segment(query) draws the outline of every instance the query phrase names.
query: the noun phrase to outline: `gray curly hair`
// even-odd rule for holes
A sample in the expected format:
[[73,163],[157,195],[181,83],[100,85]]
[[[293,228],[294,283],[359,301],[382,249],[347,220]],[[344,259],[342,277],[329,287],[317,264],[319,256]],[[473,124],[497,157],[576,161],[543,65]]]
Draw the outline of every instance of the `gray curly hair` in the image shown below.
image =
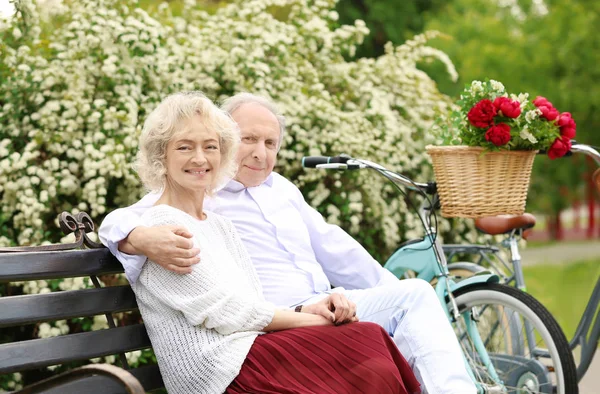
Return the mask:
[[286,121],[284,116],[280,112],[278,108],[270,99],[249,93],[243,92],[226,99],[221,106],[221,109],[231,115],[232,113],[243,105],[253,103],[261,105],[272,113],[278,120],[280,131],[278,144],[277,148],[280,149],[282,144],[285,133]]
[[134,167],[140,177],[145,188],[151,191],[158,191],[164,188],[166,183],[166,155],[167,145],[174,135],[184,131],[184,122],[198,114],[201,118],[205,127],[216,132],[219,137],[221,159],[219,171],[213,183],[207,191],[209,195],[234,176],[237,170],[237,164],[235,158],[240,138],[239,128],[229,114],[220,109],[201,92],[197,91],[175,93],[168,96],[148,115],[143,127],[139,143],[139,149]]

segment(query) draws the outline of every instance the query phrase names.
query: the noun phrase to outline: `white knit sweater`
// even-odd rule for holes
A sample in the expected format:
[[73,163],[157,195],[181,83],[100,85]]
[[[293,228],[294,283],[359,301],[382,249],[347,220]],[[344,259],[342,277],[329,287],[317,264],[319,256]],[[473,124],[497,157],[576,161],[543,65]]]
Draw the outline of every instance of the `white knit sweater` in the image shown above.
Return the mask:
[[173,225],[183,226],[193,233],[195,246],[200,248],[200,263],[194,265],[192,274],[182,275],[171,272],[152,262],[145,264],[137,281],[132,286],[159,364],[160,370],[169,394],[188,393],[222,393],[238,374],[245,359],[255,339],[262,329],[272,321],[275,309],[274,305],[265,301],[259,281],[249,258],[232,224],[228,219],[209,212],[206,220],[201,221],[175,208],[165,205],[158,205],[148,210],[141,218],[146,226]]

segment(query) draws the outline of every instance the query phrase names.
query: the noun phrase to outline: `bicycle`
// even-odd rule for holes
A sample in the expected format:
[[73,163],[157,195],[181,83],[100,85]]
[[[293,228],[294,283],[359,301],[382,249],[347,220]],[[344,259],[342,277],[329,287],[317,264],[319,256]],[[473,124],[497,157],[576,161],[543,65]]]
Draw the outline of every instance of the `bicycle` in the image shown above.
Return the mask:
[[343,155],[338,157],[303,157],[302,162],[303,167],[345,170],[371,169],[388,179],[398,188],[404,187],[422,194],[425,198],[418,213],[424,225],[425,237],[404,243],[383,266],[401,279],[407,271],[414,271],[418,277],[429,282],[436,278],[435,290],[449,320],[452,324],[462,349],[466,367],[477,388],[478,394],[499,393],[545,393],[574,394],[578,393],[575,364],[569,345],[558,324],[547,310],[530,295],[507,285],[501,284],[498,274],[487,271],[478,272],[474,275],[458,281],[451,276],[441,243],[431,222],[431,213],[434,217],[437,204],[436,183],[417,183],[376,163]]
[[[509,256],[508,262],[502,257],[501,249],[495,246],[475,245],[444,245],[443,249],[448,261],[452,261],[453,257],[466,254],[477,256],[477,262],[455,262],[448,265],[449,272],[464,278],[484,270],[489,269],[501,277],[501,282],[526,291],[526,286],[519,249],[519,242],[521,238],[526,238],[527,233],[535,224],[535,217],[527,213],[521,216],[476,219],[475,227],[486,234],[495,235],[506,234],[506,238],[500,242],[502,249],[507,249]],[[573,353],[579,346],[581,355],[579,361],[576,365],[578,383],[583,378],[593,360],[600,338],[600,277],[599,277],[579,322],[575,333],[569,342],[569,347]],[[580,153],[590,157],[600,166],[600,154],[594,147],[574,142],[571,151],[573,153]],[[600,168],[594,172],[593,182],[600,192]]]

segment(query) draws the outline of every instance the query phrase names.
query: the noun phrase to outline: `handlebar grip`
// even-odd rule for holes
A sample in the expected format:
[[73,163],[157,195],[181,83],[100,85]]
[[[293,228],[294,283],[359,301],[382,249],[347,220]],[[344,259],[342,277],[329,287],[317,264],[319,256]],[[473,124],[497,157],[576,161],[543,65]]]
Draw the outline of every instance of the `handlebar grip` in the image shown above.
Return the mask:
[[321,164],[340,163],[346,163],[350,158],[337,156],[332,157],[324,156],[306,156],[302,158],[302,166],[306,168],[316,168],[316,166]]

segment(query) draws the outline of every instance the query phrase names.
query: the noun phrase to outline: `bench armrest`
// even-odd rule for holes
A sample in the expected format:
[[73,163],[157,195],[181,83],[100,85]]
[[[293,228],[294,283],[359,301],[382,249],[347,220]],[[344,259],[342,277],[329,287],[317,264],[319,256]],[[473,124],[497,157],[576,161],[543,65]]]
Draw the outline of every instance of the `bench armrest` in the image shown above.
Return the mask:
[[116,366],[108,364],[92,364],[71,370],[61,374],[28,386],[17,393],[21,394],[40,393],[51,388],[72,382],[79,379],[98,375],[107,377],[112,379],[123,385],[127,392],[131,394],[145,394],[145,390],[138,380],[128,371]]

